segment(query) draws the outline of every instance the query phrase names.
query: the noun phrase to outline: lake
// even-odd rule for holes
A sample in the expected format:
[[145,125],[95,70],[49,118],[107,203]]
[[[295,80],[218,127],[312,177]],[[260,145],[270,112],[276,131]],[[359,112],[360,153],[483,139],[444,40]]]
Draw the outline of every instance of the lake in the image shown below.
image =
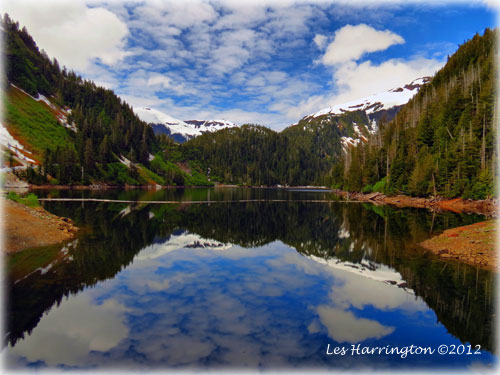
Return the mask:
[[[110,199],[115,201],[44,201],[43,206],[52,213],[72,218],[81,229],[77,238],[63,244],[24,251],[6,257],[5,292],[7,299],[6,315],[5,366],[10,369],[60,369],[193,370],[222,369],[336,371],[351,369],[414,369],[464,370],[493,369],[497,361],[494,345],[495,273],[451,261],[443,261],[417,247],[417,243],[445,229],[481,221],[482,216],[442,213],[338,201],[334,195],[325,191],[274,189],[193,189],[78,191],[36,191],[41,197]],[[434,354],[401,354],[409,346],[434,349]],[[356,353],[363,347],[401,350],[376,354]],[[437,354],[439,345],[463,354]],[[344,355],[329,353],[344,348]],[[164,201],[180,203],[147,203]]]

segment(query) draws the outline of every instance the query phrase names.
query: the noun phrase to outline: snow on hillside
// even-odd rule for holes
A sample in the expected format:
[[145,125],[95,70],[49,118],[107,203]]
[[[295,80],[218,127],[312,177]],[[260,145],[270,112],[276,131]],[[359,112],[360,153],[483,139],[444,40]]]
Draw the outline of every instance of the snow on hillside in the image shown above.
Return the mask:
[[156,125],[162,125],[167,129],[169,134],[178,134],[187,139],[193,138],[207,132],[214,132],[226,128],[237,127],[237,125],[229,121],[223,120],[192,120],[184,121],[176,119],[156,109],[145,107],[138,107],[133,110],[141,120],[149,124]]
[[170,125],[189,126],[185,122],[172,117],[162,112],[152,108],[144,107],[134,107],[134,111],[137,116],[143,121],[147,123]]
[[21,144],[10,134],[5,126],[0,122],[0,145],[10,150],[17,158],[23,165],[36,163],[36,162],[25,154],[33,154],[28,150]]
[[327,114],[340,115],[346,112],[360,110],[364,110],[368,114],[372,114],[379,111],[406,104],[418,91],[422,85],[430,81],[430,77],[423,77],[415,80],[405,86],[389,90],[385,92],[372,95],[359,99],[326,108],[306,117],[318,117]]
[[34,97],[22,89],[11,83],[10,84],[11,86],[20,91],[31,98],[36,101],[45,103],[49,107],[51,111],[57,118],[61,125],[77,133],[76,125],[73,123],[69,123],[67,119],[68,115],[73,111],[69,108],[65,108],[59,107],[53,104],[48,98],[38,92],[37,97]]
[[[407,103],[419,90],[423,85],[431,80],[431,77],[423,77],[414,80],[410,83],[402,87],[395,88],[382,93],[375,94],[345,103],[335,105],[304,117],[301,121],[314,122],[316,118],[323,116],[320,122],[328,121],[324,118],[339,116],[345,113],[357,111],[365,111],[369,121],[368,124],[363,125],[369,133],[374,134],[378,128],[378,121],[381,116],[385,115],[387,120],[391,119],[401,106]],[[352,126],[354,133],[352,136],[342,136],[340,139],[343,151],[347,152],[349,148],[357,146],[361,142],[366,142],[367,139],[360,130],[360,125],[353,122]]]
[[367,278],[376,281],[381,282],[390,286],[404,290],[408,294],[414,295],[414,291],[406,286],[407,285],[401,274],[392,268],[382,264],[378,264],[365,259],[362,259],[359,263],[355,263],[341,260],[337,257],[333,257],[329,259],[324,259],[318,256],[310,255],[309,258],[317,262],[325,265],[335,270],[341,270]]

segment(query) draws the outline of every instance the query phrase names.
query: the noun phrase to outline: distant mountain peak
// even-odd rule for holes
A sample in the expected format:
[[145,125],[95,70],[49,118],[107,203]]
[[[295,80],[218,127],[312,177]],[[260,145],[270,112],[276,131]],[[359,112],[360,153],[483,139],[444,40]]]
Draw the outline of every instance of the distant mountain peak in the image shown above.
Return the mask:
[[237,127],[238,125],[226,120],[179,120],[160,111],[149,107],[135,107],[134,111],[141,120],[151,125],[156,133],[162,133],[167,135],[181,143],[207,132],[214,132],[223,129]]

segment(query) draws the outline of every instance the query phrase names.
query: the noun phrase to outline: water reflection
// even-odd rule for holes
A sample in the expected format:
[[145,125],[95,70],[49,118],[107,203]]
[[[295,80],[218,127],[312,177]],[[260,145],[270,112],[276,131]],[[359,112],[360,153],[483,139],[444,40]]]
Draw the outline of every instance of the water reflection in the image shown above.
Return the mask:
[[105,203],[51,203],[48,207],[52,212],[71,217],[87,231],[78,240],[66,245],[17,254],[9,259],[8,366],[32,366],[150,368],[169,366],[278,368],[287,367],[323,367],[348,368],[362,365],[379,368],[390,366],[468,366],[475,361],[491,363],[494,359],[487,351],[479,358],[415,357],[402,360],[395,357],[326,357],[327,344],[418,345],[469,342],[492,350],[492,273],[457,264],[440,262],[411,245],[428,235],[431,226],[436,230],[478,219],[450,214],[433,216],[418,210],[399,210],[356,204],[289,203],[249,203],[202,205],[161,205]]

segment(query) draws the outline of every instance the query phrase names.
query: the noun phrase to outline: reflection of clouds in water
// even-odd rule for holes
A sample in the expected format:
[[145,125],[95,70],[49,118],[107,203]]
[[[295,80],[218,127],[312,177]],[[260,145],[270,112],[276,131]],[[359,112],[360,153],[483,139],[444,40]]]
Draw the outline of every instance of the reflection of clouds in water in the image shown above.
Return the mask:
[[369,338],[376,338],[378,339],[391,333],[394,331],[394,327],[387,327],[374,320],[356,317],[352,312],[343,310],[339,308],[330,307],[322,305],[317,308],[321,323],[326,326],[328,331],[328,335],[337,342],[342,343],[342,342],[357,343],[365,340]]
[[[99,288],[83,292],[77,297],[90,306],[79,306],[78,314],[89,315],[85,321],[71,317],[72,311],[67,305],[71,299],[49,313],[51,325],[46,328],[41,323],[32,336],[26,339],[15,353],[26,356],[31,361],[44,360],[49,364],[63,362],[68,365],[80,363],[129,368],[187,365],[202,366],[228,365],[233,367],[284,366],[289,367],[292,359],[300,358],[301,365],[317,364],[328,360],[323,356],[326,333],[334,340],[356,342],[369,338],[378,338],[390,334],[395,328],[384,326],[374,320],[356,316],[348,309],[352,306],[360,308],[369,304],[381,309],[407,307],[407,293],[402,290],[345,270],[336,270],[305,257],[278,241],[263,247],[248,250],[235,245],[225,252],[206,251],[210,249],[185,249],[175,252],[173,243],[149,246],[135,258],[134,262],[112,280],[99,284]],[[35,351],[42,341],[61,343],[64,348],[59,352],[51,348],[44,351]],[[101,306],[92,305],[90,295],[98,295]],[[68,326],[77,325],[74,332],[65,328],[64,318],[68,320]],[[58,310],[62,316],[62,322],[56,321]],[[187,242],[178,238],[173,242],[180,244]],[[84,362],[86,352],[94,350]],[[113,302],[117,308],[105,307]],[[124,312],[127,326],[122,325]],[[105,315],[96,322],[91,317],[99,317]],[[22,350],[23,345],[33,351]]]
[[[336,341],[356,343],[371,338],[380,338],[394,332],[394,327],[386,327],[374,320],[356,317],[353,312],[347,310],[352,306],[360,310],[366,306],[372,306],[380,310],[388,310],[399,309],[413,312],[426,310],[428,306],[419,298],[415,297],[413,291],[398,287],[405,281],[399,273],[387,266],[376,264],[365,265],[343,262],[335,258],[327,260],[310,255],[307,260],[294,254],[287,253],[280,259],[275,259],[267,262],[277,266],[281,262],[285,261],[294,265],[306,274],[316,275],[325,271],[333,275],[333,283],[329,294],[333,307],[322,305],[316,307],[321,322],[327,329],[329,336]],[[315,333],[319,331],[318,323],[315,319],[308,327],[309,333]]]
[[[347,262],[341,262],[337,259],[327,260],[312,256],[311,259],[323,265],[335,278],[329,294],[332,306],[321,305],[316,308],[322,324],[327,328],[329,336],[336,341],[355,343],[371,338],[379,338],[391,334],[395,328],[383,326],[378,321],[357,317],[349,310],[351,306],[358,309],[371,305],[379,310],[390,310],[399,309],[413,312],[426,310],[427,306],[420,298],[416,298],[413,291],[398,287],[404,281],[399,273],[384,265],[372,264],[368,267],[358,264],[351,264]],[[309,327],[309,331],[317,329],[315,320]],[[303,268],[306,273],[307,268]]]
[[85,293],[75,296],[71,296],[62,302],[60,306],[54,309],[44,316],[32,334],[13,348],[12,353],[25,357],[30,361],[44,360],[48,365],[56,365],[62,363],[69,365],[84,365],[89,351],[106,351],[117,345],[120,341],[128,336],[129,330],[124,323],[124,313],[129,309],[113,300],[107,300],[97,306],[92,299],[90,294]]
[[[139,358],[147,358],[151,365],[170,365],[197,364],[203,366],[206,360],[213,364],[239,366],[254,366],[271,363],[275,366],[289,364],[289,358],[320,353],[321,348],[304,344],[307,333],[303,328],[303,317],[294,312],[287,295],[292,294],[291,302],[301,297],[317,284],[317,279],[298,275],[294,266],[282,261],[273,268],[261,259],[273,259],[284,250],[272,246],[258,249],[234,249],[238,254],[225,257],[225,253],[219,253],[208,256],[198,257],[195,249],[172,253],[161,259],[162,265],[154,273],[154,281],[159,282],[156,277],[163,277],[170,287],[161,291],[149,289],[150,301],[143,302],[130,296],[121,296],[120,300],[131,306],[130,319],[130,334],[128,339],[105,356],[120,362],[127,361],[122,354],[130,351],[131,342]],[[180,280],[178,276],[183,270],[197,268],[196,276]],[[137,274],[125,271],[123,276],[130,291],[129,278],[135,278]],[[238,263],[228,258],[237,256]],[[314,313],[303,306],[311,317]],[[117,294],[127,289],[117,288]],[[288,247],[287,252],[293,253]]]

